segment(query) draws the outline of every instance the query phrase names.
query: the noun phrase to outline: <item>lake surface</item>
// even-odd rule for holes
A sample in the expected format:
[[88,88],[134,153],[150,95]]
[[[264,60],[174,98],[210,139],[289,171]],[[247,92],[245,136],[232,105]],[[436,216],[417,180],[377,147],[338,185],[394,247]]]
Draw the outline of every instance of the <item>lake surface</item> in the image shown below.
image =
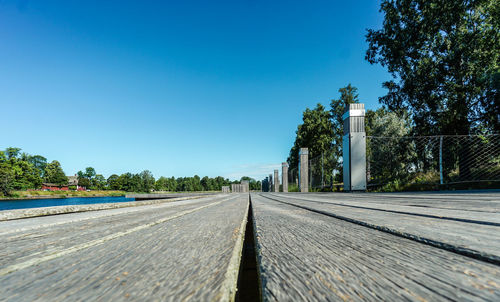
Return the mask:
[[43,199],[19,200],[0,201],[0,211],[3,210],[21,209],[30,208],[45,207],[58,206],[71,205],[90,204],[105,203],[126,202],[135,201],[135,198],[127,198],[124,196],[119,197],[84,197],[86,198],[79,197],[65,198]]

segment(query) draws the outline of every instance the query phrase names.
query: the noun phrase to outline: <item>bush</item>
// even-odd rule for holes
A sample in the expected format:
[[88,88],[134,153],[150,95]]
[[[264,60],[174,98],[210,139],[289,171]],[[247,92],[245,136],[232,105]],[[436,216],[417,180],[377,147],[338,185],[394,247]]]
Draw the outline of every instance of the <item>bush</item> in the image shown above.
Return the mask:
[[288,192],[298,192],[300,191],[298,186],[295,184],[289,184]]

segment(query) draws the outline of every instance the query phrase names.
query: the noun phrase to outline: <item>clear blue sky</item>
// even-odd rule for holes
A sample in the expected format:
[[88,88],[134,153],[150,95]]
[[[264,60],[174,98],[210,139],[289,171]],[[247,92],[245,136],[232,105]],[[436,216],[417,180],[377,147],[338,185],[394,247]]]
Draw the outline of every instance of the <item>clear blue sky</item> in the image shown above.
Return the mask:
[[390,76],[381,66],[372,66],[363,59],[366,49],[365,35],[367,28],[380,28],[382,21],[378,1],[274,1],[255,0],[237,1],[0,1],[0,150],[13,145],[30,154],[40,154],[51,160],[58,159],[69,176],[90,165],[106,177],[113,173],[152,171],[155,176],[222,176],[234,179],[246,175],[261,179],[287,158],[304,109],[320,102],[328,107],[330,99],[338,97],[338,89],[350,83],[359,88],[360,100],[371,109],[379,107],[378,100],[385,92],[380,84]]

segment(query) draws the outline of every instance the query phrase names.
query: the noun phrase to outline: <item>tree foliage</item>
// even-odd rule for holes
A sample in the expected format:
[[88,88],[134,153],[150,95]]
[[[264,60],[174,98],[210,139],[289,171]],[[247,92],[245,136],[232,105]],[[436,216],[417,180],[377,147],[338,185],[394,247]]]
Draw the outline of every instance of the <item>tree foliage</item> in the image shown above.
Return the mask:
[[372,64],[378,63],[386,67],[393,76],[393,80],[385,82],[383,86],[388,89],[388,94],[380,98],[381,103],[386,104],[389,110],[398,112],[405,109],[412,113],[416,134],[422,135],[439,134],[470,134],[474,132],[500,131],[500,97],[498,91],[500,87],[500,2],[496,0],[475,0],[457,1],[435,0],[382,0],[381,10],[385,15],[382,30],[369,30],[366,38],[369,43],[366,58]]
[[8,160],[17,159],[21,150],[22,150],[21,148],[13,147],[8,147],[4,152]]
[[112,174],[112,175],[108,177],[107,181],[107,185],[109,189],[114,190],[119,190],[120,188],[120,184],[118,181],[119,176],[116,174]]
[[309,152],[310,156],[317,156],[324,152],[330,152],[333,143],[332,139],[333,135],[333,128],[329,111],[322,105],[318,103],[314,109],[307,108],[303,113],[302,124],[298,125],[295,141],[287,160],[291,169],[298,167],[299,159],[299,154],[300,148],[306,147],[309,148]]
[[412,127],[411,122],[408,113],[405,112],[401,113],[391,112],[386,109],[382,107],[374,111],[372,110],[366,110],[366,117],[365,122],[366,132],[367,136],[388,137],[402,137],[411,135]]
[[34,156],[29,156],[27,157],[27,161],[32,164],[34,168],[38,171],[40,177],[42,177],[44,176],[44,172],[47,165],[47,159],[44,157],[40,155],[32,155]]
[[10,193],[13,188],[13,184],[14,176],[11,169],[4,151],[0,151],[0,194],[6,196],[10,195]]
[[408,136],[412,130],[410,120],[407,113],[401,113],[389,112],[384,108],[380,108],[375,111],[368,110],[366,116],[366,132],[368,136],[373,136],[367,146],[367,169],[371,177],[370,181],[374,183],[378,183],[398,181],[402,181],[408,178],[418,159],[417,150],[413,140],[409,139]]
[[54,160],[46,166],[44,174],[44,181],[47,183],[51,183],[59,185],[65,185],[68,183],[68,179],[65,174],[60,164],[57,160]]
[[[290,151],[290,154],[287,160],[291,169],[297,168],[299,159],[299,149],[302,147],[308,147],[310,152],[310,158],[322,155],[321,160],[315,163],[322,167],[326,173],[327,178],[332,177],[333,170],[338,171],[337,177],[342,178],[342,148],[343,126],[343,117],[344,109],[348,104],[359,103],[357,88],[349,84],[337,90],[340,94],[339,98],[331,100],[329,111],[321,104],[317,104],[316,108],[312,110],[307,108],[303,113],[303,123],[299,125],[297,130],[294,144]],[[331,183],[331,178],[325,180]]]
[[330,107],[330,117],[332,122],[333,132],[332,138],[333,142],[332,147],[331,157],[333,157],[329,160],[333,163],[332,167],[328,167],[328,172],[332,169],[339,171],[338,175],[341,179],[343,172],[341,166],[343,153],[342,155],[343,127],[343,116],[344,110],[348,104],[359,103],[359,98],[357,93],[358,89],[350,84],[339,89],[340,97],[336,99],[331,100]]
[[[26,153],[22,153],[20,148],[9,147],[4,151],[0,151],[0,194],[5,195],[9,195],[12,190],[19,190],[34,189],[41,186],[42,180],[40,169],[42,166],[44,158],[38,155],[32,156]],[[37,160],[35,163],[33,159]],[[36,167],[35,164],[39,164]]]
[[155,182],[155,178],[154,178],[152,173],[148,170],[144,170],[138,175],[140,175],[141,187],[141,191],[145,192],[149,192],[154,189]]
[[94,184],[95,188],[99,190],[103,190],[106,189],[107,182],[105,177],[101,174],[96,174],[95,178],[94,179]]

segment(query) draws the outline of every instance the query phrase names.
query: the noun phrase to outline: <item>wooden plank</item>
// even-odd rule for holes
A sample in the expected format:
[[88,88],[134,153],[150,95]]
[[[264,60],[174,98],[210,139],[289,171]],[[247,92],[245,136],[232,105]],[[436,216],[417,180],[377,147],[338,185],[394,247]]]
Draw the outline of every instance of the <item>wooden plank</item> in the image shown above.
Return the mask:
[[307,196],[294,194],[280,194],[292,199],[303,199],[313,201],[325,202],[338,205],[343,205],[353,207],[362,207],[370,209],[404,213],[409,213],[459,219],[468,220],[473,220],[487,224],[496,224],[500,225],[500,193],[496,195],[496,199],[485,201],[476,200],[477,196],[472,194],[462,194],[459,200],[448,198],[444,196],[437,198],[436,194],[421,194],[414,196],[403,194],[384,194],[386,195],[368,193],[362,194],[328,193],[324,194],[312,194]]
[[[0,236],[8,233],[25,231],[60,224],[67,224],[67,223],[118,215],[146,211],[152,214],[156,213],[162,209],[166,209],[172,207],[183,207],[190,204],[203,204],[212,200],[215,197],[195,197],[187,199],[186,198],[178,199],[174,199],[175,202],[161,202],[155,201],[151,203],[145,202],[138,202],[138,205],[130,207],[108,208],[101,208],[101,205],[108,205],[106,204],[101,204],[85,205],[89,207],[87,210],[76,212],[66,211],[65,207],[73,207],[71,206],[58,206],[52,208],[64,208],[57,211],[57,215],[46,215],[30,217],[27,219],[17,219],[2,221],[0,223]],[[6,212],[16,212],[21,210],[13,210],[9,211],[2,211],[2,213]],[[119,204],[121,203],[111,203],[111,205]],[[10,213],[7,213],[6,216],[11,216]],[[37,208],[41,210],[46,208]]]
[[196,193],[190,192],[187,192],[183,193],[136,193],[126,194],[126,198],[135,198],[135,200],[145,200],[166,199],[175,198],[186,197],[201,196],[205,196],[217,194],[220,194],[220,192],[200,192]]
[[318,192],[309,194],[289,193],[293,195],[302,195],[310,197],[320,197],[329,198],[334,195],[336,199],[340,199],[348,201],[356,201],[373,202],[400,205],[413,205],[436,208],[448,208],[458,210],[468,210],[486,212],[500,212],[500,190],[492,190],[487,193],[483,192],[465,191],[456,191],[456,193],[446,192],[416,192],[394,193],[322,193]]
[[189,196],[167,199],[161,199],[126,202],[91,204],[71,205],[46,207],[32,208],[8,210],[4,210],[0,211],[0,221],[4,221],[28,218],[66,214],[73,213],[93,211],[99,211],[113,209],[132,207],[138,207],[148,205],[164,203],[197,198],[201,198],[204,196]]
[[[497,213],[490,212],[487,219],[482,219],[487,224],[482,224],[480,215],[475,211],[454,210],[448,209],[444,212],[434,209],[435,214],[428,212],[424,214],[431,214],[435,217],[422,216],[413,214],[423,214],[422,210],[417,207],[407,207],[403,210],[409,214],[397,213],[402,209],[396,205],[382,206],[376,203],[382,200],[386,200],[390,197],[377,197],[374,193],[371,202],[347,200],[354,196],[341,196],[351,194],[337,194],[325,195],[320,199],[311,196],[284,194],[272,194],[272,198],[280,201],[289,203],[330,214],[336,217],[356,221],[411,238],[422,241],[426,241],[436,245],[440,244],[450,249],[469,254],[495,262],[500,262],[500,224],[492,225],[487,223],[495,223]],[[443,219],[439,216],[458,219],[469,218],[477,223]],[[365,198],[373,194],[357,194]],[[436,199],[432,203],[438,205],[440,201]],[[384,211],[396,208],[397,211]]]
[[187,200],[176,203],[170,203],[152,206],[96,211],[66,215],[61,215],[18,220],[0,223],[0,240],[6,248],[0,250],[0,266],[14,265],[37,258],[52,254],[56,251],[74,246],[75,244],[84,245],[108,235],[117,233],[156,221],[173,217],[177,214],[206,206],[220,200],[212,198]]
[[243,238],[248,208],[248,194],[235,194],[230,196],[216,196],[195,202],[166,207],[152,206],[141,207],[141,211],[104,216],[78,221],[69,221],[65,223],[0,235],[0,243],[10,251],[2,251],[0,258],[0,297],[7,301],[33,301],[37,300],[52,301],[60,300],[69,301],[96,300],[109,301],[130,299],[135,301],[154,300],[182,301],[187,299],[198,300],[217,300],[228,301],[234,299]]
[[355,301],[395,301],[408,300],[431,301],[466,300],[477,301],[498,301],[500,297],[500,270],[498,266],[358,225],[271,200],[257,194],[252,194],[251,198],[256,236],[259,270],[262,282],[263,299],[271,301],[321,301],[332,300]]

